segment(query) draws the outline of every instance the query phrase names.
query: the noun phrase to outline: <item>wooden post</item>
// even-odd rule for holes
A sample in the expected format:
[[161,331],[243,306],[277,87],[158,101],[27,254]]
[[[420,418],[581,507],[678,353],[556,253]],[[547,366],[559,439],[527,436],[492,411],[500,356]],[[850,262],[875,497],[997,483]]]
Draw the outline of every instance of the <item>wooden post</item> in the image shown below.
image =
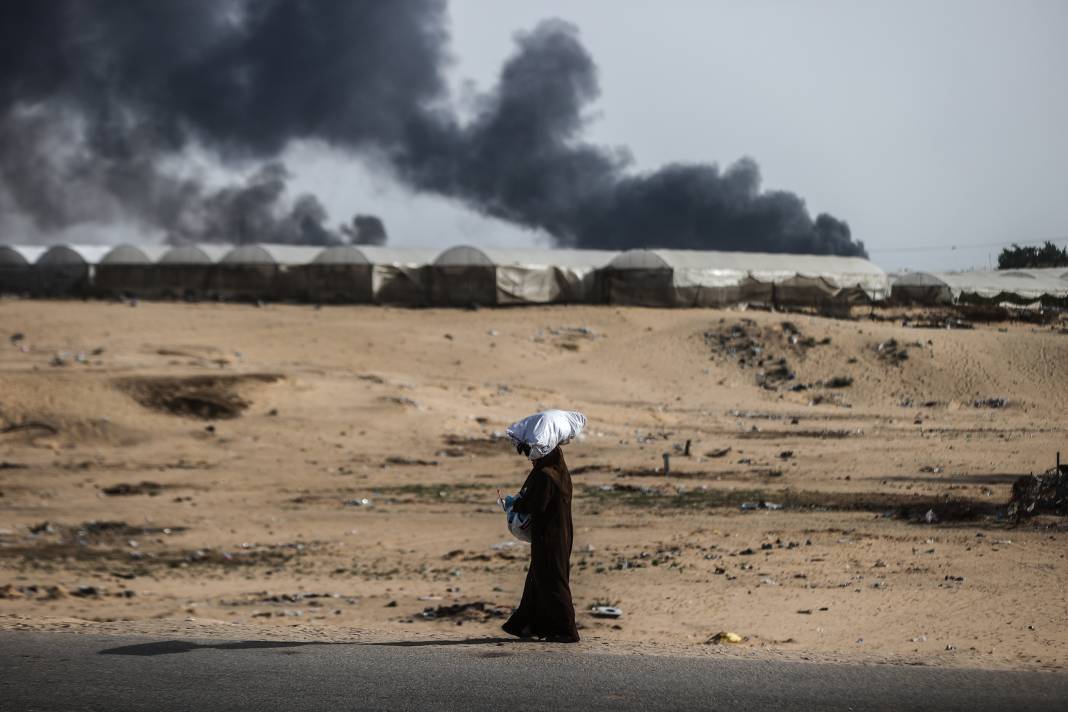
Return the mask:
[[665,477],[668,477],[670,474],[670,453],[663,453],[664,473]]

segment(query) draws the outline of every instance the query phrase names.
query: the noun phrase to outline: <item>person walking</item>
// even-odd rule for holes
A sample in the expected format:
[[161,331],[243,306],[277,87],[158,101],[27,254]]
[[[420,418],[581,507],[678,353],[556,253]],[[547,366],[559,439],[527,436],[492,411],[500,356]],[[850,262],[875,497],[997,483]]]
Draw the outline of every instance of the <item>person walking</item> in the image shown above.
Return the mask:
[[[504,632],[521,638],[536,637],[552,642],[571,643],[579,641],[569,580],[573,533],[571,506],[573,487],[558,437],[547,453],[537,458],[538,443],[531,444],[513,436],[517,452],[533,459],[533,467],[512,506],[512,512],[530,517],[531,557],[520,604],[503,627]],[[577,432],[586,421],[582,414],[577,414],[582,423],[573,432]]]

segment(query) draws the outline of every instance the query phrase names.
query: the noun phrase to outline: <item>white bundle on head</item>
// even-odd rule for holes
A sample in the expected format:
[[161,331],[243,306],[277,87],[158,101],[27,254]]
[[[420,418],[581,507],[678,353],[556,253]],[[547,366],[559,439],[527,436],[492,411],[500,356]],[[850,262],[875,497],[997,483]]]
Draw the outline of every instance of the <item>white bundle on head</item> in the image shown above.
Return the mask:
[[553,451],[557,446],[566,444],[581,433],[588,420],[582,413],[572,411],[548,410],[527,417],[511,425],[506,431],[513,444],[526,444],[530,449],[528,456],[532,461],[539,459]]

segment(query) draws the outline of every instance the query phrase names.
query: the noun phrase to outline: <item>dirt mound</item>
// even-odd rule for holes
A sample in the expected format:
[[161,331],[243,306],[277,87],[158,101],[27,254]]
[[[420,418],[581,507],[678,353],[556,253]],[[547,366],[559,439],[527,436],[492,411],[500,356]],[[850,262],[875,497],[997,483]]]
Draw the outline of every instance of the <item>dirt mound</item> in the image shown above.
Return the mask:
[[283,378],[278,374],[251,374],[180,377],[144,377],[121,379],[117,386],[144,407],[182,417],[212,420],[236,418],[252,404],[247,395],[250,386],[267,383],[275,383]]
[[[704,340],[715,356],[732,361],[741,369],[756,369],[756,384],[768,390],[775,390],[796,379],[796,375],[786,356],[803,360],[808,351],[818,346],[826,346],[832,342],[829,337],[820,340],[804,335],[795,323],[786,320],[776,325],[760,325],[755,320],[745,318],[728,328],[723,326],[704,332]],[[834,384],[827,387],[839,387]]]

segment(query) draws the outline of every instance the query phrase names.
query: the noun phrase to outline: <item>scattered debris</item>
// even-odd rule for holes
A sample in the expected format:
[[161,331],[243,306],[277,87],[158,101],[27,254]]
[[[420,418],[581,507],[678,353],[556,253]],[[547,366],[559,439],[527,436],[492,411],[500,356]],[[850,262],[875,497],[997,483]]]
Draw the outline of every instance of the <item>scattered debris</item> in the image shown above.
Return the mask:
[[384,465],[405,466],[437,466],[439,461],[431,460],[427,460],[397,456],[389,456],[384,460]]
[[978,408],[985,408],[998,409],[1006,407],[1008,404],[1008,400],[1001,397],[991,397],[984,399],[976,399],[973,403],[973,407]]
[[143,481],[136,484],[122,483],[103,488],[101,491],[106,495],[111,496],[129,496],[140,495],[157,496],[161,493],[165,486],[155,482],[147,481]]
[[933,314],[921,319],[913,320],[907,317],[902,322],[902,326],[911,328],[934,329],[975,329],[973,324],[959,317],[947,314],[943,315]]
[[832,388],[832,389],[849,387],[853,385],[854,379],[849,376],[835,376],[820,383],[821,386],[825,388]]
[[742,636],[732,632],[723,631],[714,635],[707,640],[705,644],[715,644],[719,645],[736,644],[743,642]]
[[721,458],[727,455],[732,451],[732,447],[726,447],[724,448],[719,448],[705,453],[705,456],[709,458]]
[[[783,352],[787,352],[802,358],[809,349],[830,343],[830,338],[817,341],[811,337],[804,337],[796,325],[788,321],[781,322],[780,327],[759,327],[753,319],[743,319],[724,331],[710,330],[704,333],[705,342],[715,354],[733,360],[741,369],[752,368],[759,369],[755,377],[757,385],[768,390],[776,390],[797,378]],[[773,353],[772,348],[779,350],[780,354]],[[767,345],[775,342],[775,347]]]
[[874,350],[879,360],[890,365],[899,366],[909,358],[908,350],[899,344],[896,339],[890,339],[879,343],[874,346]]
[[382,402],[394,404],[407,407],[419,408],[419,404],[414,399],[404,396],[383,396],[378,399]]
[[493,619],[503,618],[510,614],[510,609],[483,601],[469,602],[425,608],[419,616],[425,620],[450,619],[460,619],[456,621],[458,625],[466,620],[483,622]]
[[762,500],[757,502],[745,502],[740,505],[740,509],[744,511],[763,510],[779,510],[783,508],[783,505],[778,503],[768,502]]
[[1015,520],[1043,513],[1063,515],[1068,515],[1068,465],[1062,465],[1058,468],[1054,467],[1040,475],[1029,475],[1018,478],[1013,485],[1008,511],[1009,516]]

